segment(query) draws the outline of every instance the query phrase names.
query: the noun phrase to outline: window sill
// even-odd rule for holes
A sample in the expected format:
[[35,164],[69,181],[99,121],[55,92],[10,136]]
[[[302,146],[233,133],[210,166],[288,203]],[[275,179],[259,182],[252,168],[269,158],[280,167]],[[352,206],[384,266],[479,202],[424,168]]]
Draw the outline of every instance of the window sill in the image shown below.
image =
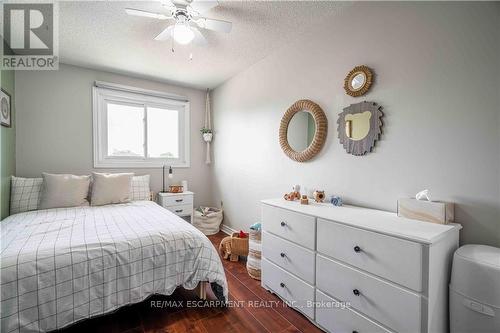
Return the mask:
[[130,169],[135,168],[141,169],[142,168],[160,168],[166,165],[171,166],[174,168],[190,168],[190,162],[164,161],[105,161],[94,161],[94,168],[108,168],[106,169],[115,168],[126,168]]

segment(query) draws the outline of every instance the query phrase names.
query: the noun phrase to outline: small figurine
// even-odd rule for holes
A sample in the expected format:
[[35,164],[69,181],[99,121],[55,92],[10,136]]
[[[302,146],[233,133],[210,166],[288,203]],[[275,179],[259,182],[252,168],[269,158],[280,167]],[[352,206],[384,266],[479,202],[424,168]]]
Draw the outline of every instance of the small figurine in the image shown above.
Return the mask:
[[290,201],[292,201],[299,200],[301,195],[300,194],[300,185],[296,185],[293,187],[293,191],[284,195],[284,199]]
[[319,203],[324,201],[325,197],[325,192],[323,191],[315,190],[313,194],[315,201]]
[[342,200],[340,196],[335,196],[335,195],[330,198],[330,203],[331,203],[335,206],[342,206]]
[[303,205],[308,205],[309,201],[307,195],[302,195],[301,200],[300,198],[300,203]]

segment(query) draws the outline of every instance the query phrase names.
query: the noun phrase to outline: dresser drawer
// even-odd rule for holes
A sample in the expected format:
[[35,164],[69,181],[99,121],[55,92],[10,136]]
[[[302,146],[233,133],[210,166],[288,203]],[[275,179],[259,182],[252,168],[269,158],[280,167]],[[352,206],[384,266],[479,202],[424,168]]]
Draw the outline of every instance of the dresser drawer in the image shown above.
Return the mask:
[[160,196],[160,205],[164,207],[170,206],[187,205],[192,205],[193,203],[193,195],[173,195],[171,196]]
[[288,271],[296,275],[300,278],[311,284],[314,284],[314,275],[315,271],[314,267],[315,261],[315,256],[314,252],[266,232],[262,232],[262,253],[265,258],[269,260]]
[[313,250],[315,249],[315,217],[297,213],[267,205],[263,205],[262,210],[262,214],[263,230],[267,231],[286,239]]
[[420,244],[360,229],[325,220],[318,219],[317,251],[349,264],[417,291],[422,291],[422,248]]
[[[343,264],[318,255],[317,258],[316,287],[339,300],[350,303],[351,307],[382,324],[396,331],[403,332],[421,332],[421,296],[357,270],[349,267]],[[334,283],[332,283],[332,277],[334,277]]]
[[[316,322],[321,326],[330,332],[337,333],[350,333],[354,332],[365,333],[389,333],[392,332],[348,308],[336,307],[337,301],[331,298],[320,291],[316,291]],[[411,332],[409,329],[407,332]]]
[[294,276],[267,260],[263,258],[262,263],[262,283],[286,301],[291,302],[289,305],[300,311],[312,319],[314,319],[314,308],[312,304],[314,301],[314,287],[308,284]]
[[193,212],[193,206],[191,205],[178,205],[174,206],[170,206],[164,207],[177,215],[182,216],[191,215]]

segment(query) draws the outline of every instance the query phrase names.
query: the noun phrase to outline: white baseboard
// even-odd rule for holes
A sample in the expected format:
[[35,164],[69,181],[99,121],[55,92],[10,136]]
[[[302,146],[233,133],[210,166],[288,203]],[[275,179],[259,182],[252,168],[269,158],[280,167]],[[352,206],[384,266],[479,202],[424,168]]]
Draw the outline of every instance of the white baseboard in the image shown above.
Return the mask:
[[224,224],[222,224],[220,230],[225,233],[225,234],[230,235],[235,232],[236,232],[238,231]]

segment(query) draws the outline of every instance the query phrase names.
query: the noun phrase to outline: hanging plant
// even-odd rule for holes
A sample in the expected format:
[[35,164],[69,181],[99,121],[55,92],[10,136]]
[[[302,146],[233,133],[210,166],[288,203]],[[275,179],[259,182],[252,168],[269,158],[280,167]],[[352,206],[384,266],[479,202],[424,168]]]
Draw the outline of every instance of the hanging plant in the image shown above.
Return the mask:
[[200,131],[202,134],[203,138],[205,142],[211,142],[213,137],[213,133],[211,129],[203,127]]

